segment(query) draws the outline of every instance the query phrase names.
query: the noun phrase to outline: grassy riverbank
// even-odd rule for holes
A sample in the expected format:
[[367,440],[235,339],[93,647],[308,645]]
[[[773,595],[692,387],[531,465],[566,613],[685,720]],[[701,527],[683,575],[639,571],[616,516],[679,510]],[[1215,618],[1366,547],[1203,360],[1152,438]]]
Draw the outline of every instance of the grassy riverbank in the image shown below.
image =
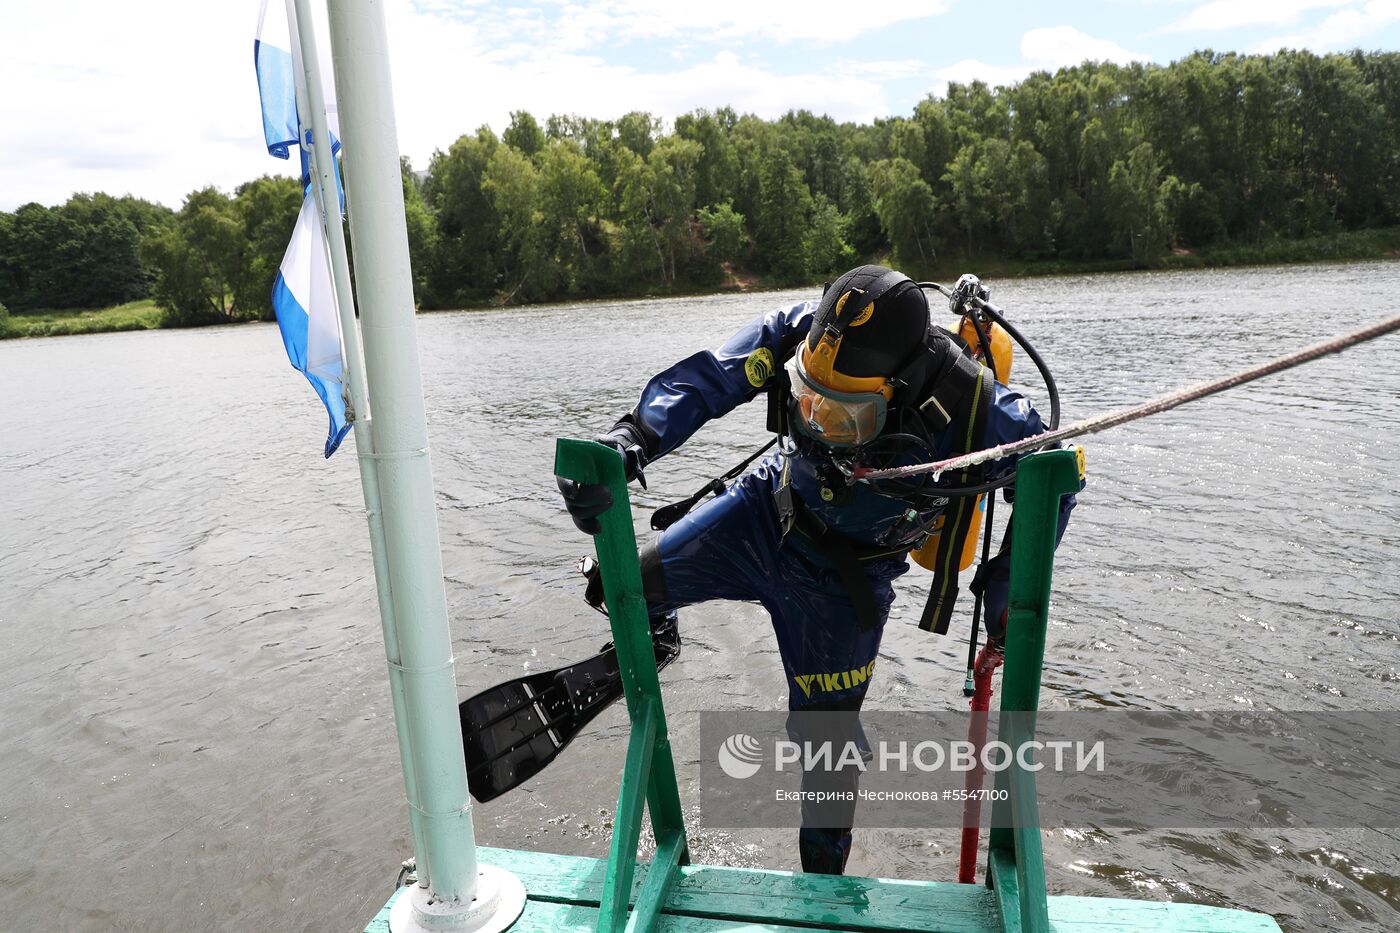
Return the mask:
[[[1075,261],[1069,260],[1014,261],[988,256],[970,258],[948,257],[922,275],[951,281],[963,271],[974,271],[985,280],[1033,276],[1137,271],[1145,269],[1170,270],[1400,258],[1400,226],[1287,241],[1277,241],[1254,245],[1235,245],[1169,253],[1144,266],[1128,260]],[[51,336],[162,328],[163,312],[149,299],[96,310],[44,310],[20,313],[0,311],[0,338]],[[641,287],[601,299],[608,300],[766,290],[777,287],[760,277],[737,270],[727,275],[725,282],[712,288],[671,292]]]
[[152,300],[144,299],[103,309],[53,310],[46,309],[22,313],[0,314],[0,337],[38,337],[153,329],[161,327],[163,312]]

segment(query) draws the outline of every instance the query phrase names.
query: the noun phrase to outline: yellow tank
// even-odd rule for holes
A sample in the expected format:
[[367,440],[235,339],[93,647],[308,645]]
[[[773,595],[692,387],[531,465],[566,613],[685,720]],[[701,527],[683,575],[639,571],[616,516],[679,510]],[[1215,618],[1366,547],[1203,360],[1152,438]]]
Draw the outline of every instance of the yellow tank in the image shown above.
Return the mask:
[[[996,363],[996,380],[1004,385],[1009,384],[1009,376],[1011,368],[1013,352],[1013,343],[1009,334],[997,324],[991,323],[989,332],[993,356]],[[986,361],[981,349],[981,341],[976,328],[969,318],[963,316],[957,333],[958,337],[964,341],[977,359],[985,365]]]
[[[1004,385],[1008,383],[1013,354],[1012,341],[1008,333],[997,324],[991,323],[989,333],[997,381]],[[970,526],[959,559],[959,571],[967,569],[975,560],[977,540],[983,525],[982,514],[986,509],[985,494],[977,497],[976,506],[978,514]],[[940,516],[935,522],[934,531],[921,548],[911,551],[911,555],[915,562],[929,571],[935,571],[937,551],[945,516]],[[978,361],[986,366],[986,358],[982,351],[980,337],[975,326],[969,318],[963,316],[957,333]]]

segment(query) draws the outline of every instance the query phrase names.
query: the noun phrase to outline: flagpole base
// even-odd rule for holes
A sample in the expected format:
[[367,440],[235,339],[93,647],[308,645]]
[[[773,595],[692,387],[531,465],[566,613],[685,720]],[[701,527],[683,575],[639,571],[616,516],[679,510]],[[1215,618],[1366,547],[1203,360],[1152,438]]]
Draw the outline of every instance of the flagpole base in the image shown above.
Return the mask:
[[525,886],[514,874],[490,865],[479,865],[475,897],[469,905],[432,902],[430,889],[415,885],[398,897],[390,910],[389,925],[391,933],[500,933],[510,928],[523,912],[527,898]]

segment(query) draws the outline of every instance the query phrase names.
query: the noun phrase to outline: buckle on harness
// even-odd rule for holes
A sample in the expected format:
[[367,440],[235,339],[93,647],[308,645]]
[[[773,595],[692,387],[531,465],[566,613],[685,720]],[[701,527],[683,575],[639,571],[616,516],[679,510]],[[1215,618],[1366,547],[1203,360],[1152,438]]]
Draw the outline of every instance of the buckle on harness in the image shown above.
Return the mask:
[[785,537],[794,525],[795,511],[791,486],[791,460],[784,455],[784,462],[778,485],[773,494],[780,532],[780,537]]

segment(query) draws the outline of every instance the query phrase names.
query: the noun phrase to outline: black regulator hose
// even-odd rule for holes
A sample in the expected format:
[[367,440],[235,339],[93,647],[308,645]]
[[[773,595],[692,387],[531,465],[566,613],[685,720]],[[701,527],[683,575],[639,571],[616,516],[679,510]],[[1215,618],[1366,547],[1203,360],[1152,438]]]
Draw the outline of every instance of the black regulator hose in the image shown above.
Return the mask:
[[1060,415],[1060,398],[1056,382],[1046,363],[1034,347],[1015,326],[1011,324],[997,308],[986,301],[980,301],[980,310],[987,314],[994,322],[1002,327],[1025,351],[1037,368],[1046,386],[1051,408],[1048,430],[1054,431],[1059,427]]

